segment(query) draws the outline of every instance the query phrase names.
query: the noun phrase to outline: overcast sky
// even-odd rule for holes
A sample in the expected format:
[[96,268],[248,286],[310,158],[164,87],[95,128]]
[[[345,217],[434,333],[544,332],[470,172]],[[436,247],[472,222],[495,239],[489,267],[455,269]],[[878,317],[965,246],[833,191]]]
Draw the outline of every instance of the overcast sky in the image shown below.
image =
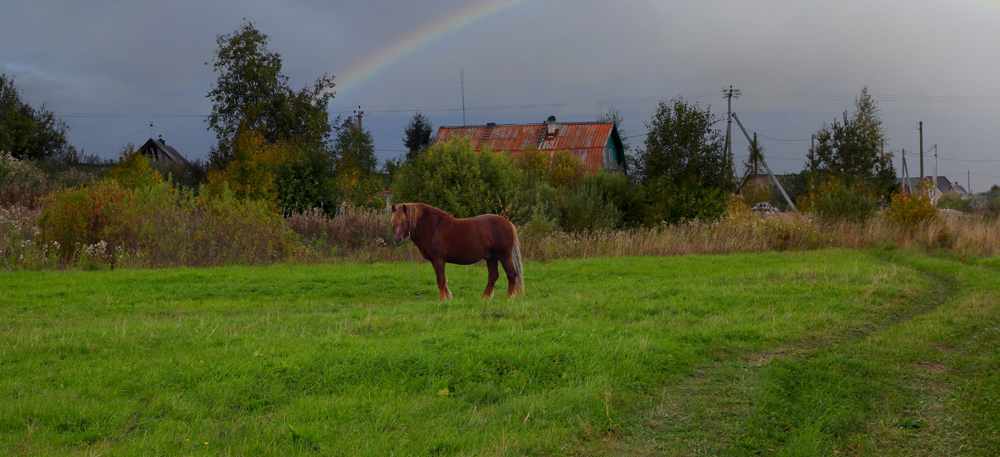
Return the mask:
[[[898,170],[901,150],[906,149],[911,176],[919,174],[917,121],[924,121],[924,150],[938,144],[938,173],[981,193],[1000,180],[1000,0],[843,0],[828,2],[794,0],[722,1],[700,0],[568,0],[286,1],[93,1],[4,0],[0,22],[0,72],[13,77],[29,103],[55,111],[70,127],[70,142],[90,154],[116,158],[122,146],[160,135],[188,159],[204,159],[215,140],[204,121],[211,108],[206,95],[216,79],[211,66],[217,35],[232,33],[246,20],[271,37],[268,48],[281,54],[292,88],[302,88],[326,72],[335,76],[337,95],[331,103],[331,117],[352,115],[360,104],[381,160],[403,154],[403,129],[414,112],[423,112],[436,127],[462,125],[463,71],[466,124],[538,123],[553,115],[565,122],[590,122],[613,106],[620,110],[632,149],[642,148],[646,123],[660,101],[680,97],[725,115],[722,89],[731,85],[743,94],[732,106],[748,129],[759,134],[770,166],[777,172],[800,172],[813,132],[853,109],[854,99],[865,85],[878,103]],[[747,142],[733,125],[736,158],[746,155]],[[933,154],[925,156],[925,175],[933,172]]]

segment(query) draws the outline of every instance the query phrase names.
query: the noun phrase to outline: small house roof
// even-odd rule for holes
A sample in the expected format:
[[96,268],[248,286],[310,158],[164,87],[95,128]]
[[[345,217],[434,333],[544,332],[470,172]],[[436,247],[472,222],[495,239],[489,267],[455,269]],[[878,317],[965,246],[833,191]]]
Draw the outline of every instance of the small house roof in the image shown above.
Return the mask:
[[189,166],[189,162],[171,146],[166,144],[162,137],[158,139],[151,138],[140,147],[140,151],[154,161],[165,164],[176,163]]
[[[589,170],[594,171],[601,167],[610,165],[620,167],[624,167],[624,149],[616,126],[611,122],[582,122],[560,123],[552,116],[544,123],[534,124],[499,125],[492,123],[478,126],[440,127],[434,142],[445,142],[461,138],[467,138],[472,142],[477,152],[488,146],[495,151],[508,151],[512,156],[516,156],[521,152],[533,148],[542,151],[567,151],[580,159]],[[611,164],[606,163],[605,152],[610,144],[614,151]]]

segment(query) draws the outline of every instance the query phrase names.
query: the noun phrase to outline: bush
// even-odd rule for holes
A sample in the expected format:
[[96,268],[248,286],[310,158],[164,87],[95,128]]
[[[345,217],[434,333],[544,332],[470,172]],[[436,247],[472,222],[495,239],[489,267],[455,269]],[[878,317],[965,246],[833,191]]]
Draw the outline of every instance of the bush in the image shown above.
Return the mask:
[[874,187],[861,181],[847,182],[835,177],[828,179],[812,190],[802,199],[800,206],[802,210],[813,214],[818,218],[825,221],[846,221],[859,222],[867,219],[876,213],[880,204],[880,199]]
[[112,167],[106,178],[117,181],[122,186],[129,189],[135,189],[141,187],[153,186],[162,183],[163,179],[161,175],[152,165],[151,160],[134,147],[132,144],[128,144],[122,149],[118,163]]
[[32,209],[37,207],[41,199],[47,192],[50,186],[45,173],[31,161],[18,159],[6,152],[0,152],[0,207],[20,206]]
[[704,186],[689,186],[681,187],[676,185],[668,178],[662,177],[648,180],[642,189],[646,205],[646,221],[648,225],[656,225],[661,222],[675,223],[687,220],[715,220],[725,214],[729,205],[730,192],[721,188]]
[[597,186],[581,186],[571,194],[565,208],[564,229],[570,232],[584,232],[607,231],[617,228],[621,223],[621,213],[613,202],[606,200]]
[[444,143],[437,143],[411,161],[403,165],[398,172],[394,182],[395,200],[399,202],[422,202],[439,208],[455,217],[466,217],[489,213],[509,216],[513,215],[513,205],[522,182],[522,174],[508,155],[485,150],[477,154],[469,141],[465,139]]
[[625,174],[601,172],[584,177],[581,184],[569,193],[569,197],[563,208],[565,230],[574,232],[631,228],[641,225],[645,217],[645,209],[640,188],[629,183]]
[[301,254],[301,245],[278,213],[268,203],[237,198],[224,186],[218,198],[194,197],[192,192],[178,192],[165,183],[133,189],[124,188],[116,180],[103,180],[92,186],[58,191],[46,198],[38,223],[41,244],[56,247],[62,261],[87,268],[125,266],[130,267],[204,266],[232,264],[266,264]]
[[937,207],[939,208],[956,210],[965,213],[970,213],[973,209],[973,203],[972,199],[963,198],[960,194],[948,194],[941,197],[937,200]]
[[131,198],[131,190],[123,187],[115,180],[103,180],[93,186],[60,190],[46,197],[39,220],[40,236],[44,243],[54,242],[58,247],[60,256],[65,259],[73,258],[82,247],[95,245],[102,241],[105,242],[105,252],[98,254],[113,262],[113,256],[108,257],[107,242],[110,241],[112,247],[123,242],[124,234],[130,230],[131,221],[124,217],[123,204]]
[[201,191],[213,198],[225,198],[224,193],[231,192],[234,198],[258,200],[277,206],[279,198],[279,191],[276,186],[277,170],[291,153],[290,149],[285,145],[274,145],[266,143],[259,132],[252,130],[246,130],[237,135],[232,146],[233,157],[225,169],[212,169],[208,172],[206,185],[202,186]]
[[937,220],[939,217],[939,211],[932,205],[930,197],[924,192],[918,192],[909,194],[897,193],[892,195],[890,204],[887,212],[889,216],[894,222],[907,227],[915,227],[922,223]]

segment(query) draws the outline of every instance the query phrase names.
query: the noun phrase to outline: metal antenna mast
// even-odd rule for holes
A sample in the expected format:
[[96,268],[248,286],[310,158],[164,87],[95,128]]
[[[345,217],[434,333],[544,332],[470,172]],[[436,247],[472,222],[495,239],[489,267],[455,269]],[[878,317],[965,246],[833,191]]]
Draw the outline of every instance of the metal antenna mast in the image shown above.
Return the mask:
[[465,98],[464,95],[464,69],[460,69],[460,80],[461,88],[462,106],[463,122],[463,126],[466,126]]

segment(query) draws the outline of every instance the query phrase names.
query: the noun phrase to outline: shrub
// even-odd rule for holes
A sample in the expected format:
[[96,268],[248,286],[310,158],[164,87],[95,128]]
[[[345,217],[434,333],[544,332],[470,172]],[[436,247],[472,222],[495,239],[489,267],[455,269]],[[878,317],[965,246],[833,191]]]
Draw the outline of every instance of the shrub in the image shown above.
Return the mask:
[[90,187],[73,188],[60,190],[46,197],[39,220],[40,237],[45,243],[54,242],[59,246],[59,255],[65,259],[72,258],[80,247],[93,245],[101,241],[111,241],[111,246],[119,245],[123,240],[123,234],[129,231],[129,227],[133,222],[124,217],[122,205],[130,199],[132,190],[122,187],[116,180],[103,180]]
[[563,150],[553,152],[547,176],[549,183],[555,188],[559,189],[564,188],[572,188],[578,186],[583,180],[587,173],[586,169],[580,160],[571,153]]
[[965,213],[970,213],[973,209],[973,203],[972,199],[963,198],[960,194],[948,194],[941,197],[937,200],[937,207],[939,208],[956,210]]
[[394,182],[395,200],[401,202],[422,202],[439,208],[456,217],[467,217],[480,214],[491,213],[509,216],[513,215],[513,204],[522,181],[522,174],[508,155],[485,150],[477,154],[467,139],[444,143],[437,143],[400,168]]
[[30,161],[17,159],[7,152],[0,152],[0,207],[21,206],[31,209],[36,208],[40,200],[46,193],[50,186],[45,174],[40,168]]
[[657,225],[662,222],[675,223],[687,220],[715,220],[724,215],[728,208],[730,192],[721,188],[705,186],[677,186],[669,178],[661,177],[647,180],[642,190],[645,201],[646,223],[650,225]]
[[880,204],[880,199],[874,187],[860,181],[845,181],[835,177],[831,177],[809,192],[802,200],[800,206],[802,210],[813,214],[818,218],[825,221],[862,221],[872,216],[877,210]]
[[163,179],[160,173],[151,165],[151,160],[134,147],[131,143],[122,148],[118,163],[112,167],[106,178],[117,181],[123,187],[130,189],[152,186],[162,183]]
[[225,169],[213,169],[208,172],[206,184],[202,188],[202,192],[213,198],[224,199],[227,192],[231,192],[233,198],[261,200],[276,206],[279,200],[276,186],[277,170],[283,164],[290,152],[286,145],[274,145],[266,143],[259,131],[247,130],[237,135],[232,146],[233,158]]
[[572,232],[603,230],[612,230],[638,226],[644,221],[645,209],[640,188],[629,183],[627,177],[619,173],[607,173],[601,172],[584,177],[581,184],[571,191],[563,208],[564,218],[564,229]]
[[898,193],[892,195],[890,204],[888,210],[888,215],[894,222],[907,227],[914,227],[919,224],[939,219],[938,210],[932,205],[930,197],[924,192],[917,192],[908,194]]
[[125,266],[129,267],[208,266],[231,264],[266,264],[301,254],[301,245],[282,217],[266,202],[236,198],[225,186],[218,197],[194,197],[192,192],[178,192],[165,183],[133,189],[124,188],[116,180],[103,180],[91,186],[58,191],[46,198],[38,223],[41,243],[56,246],[63,261],[85,268]]
[[607,200],[598,187],[594,186],[580,186],[576,191],[571,193],[565,208],[564,229],[571,232],[584,232],[607,231],[614,229],[620,225],[622,218],[621,213],[612,201]]

